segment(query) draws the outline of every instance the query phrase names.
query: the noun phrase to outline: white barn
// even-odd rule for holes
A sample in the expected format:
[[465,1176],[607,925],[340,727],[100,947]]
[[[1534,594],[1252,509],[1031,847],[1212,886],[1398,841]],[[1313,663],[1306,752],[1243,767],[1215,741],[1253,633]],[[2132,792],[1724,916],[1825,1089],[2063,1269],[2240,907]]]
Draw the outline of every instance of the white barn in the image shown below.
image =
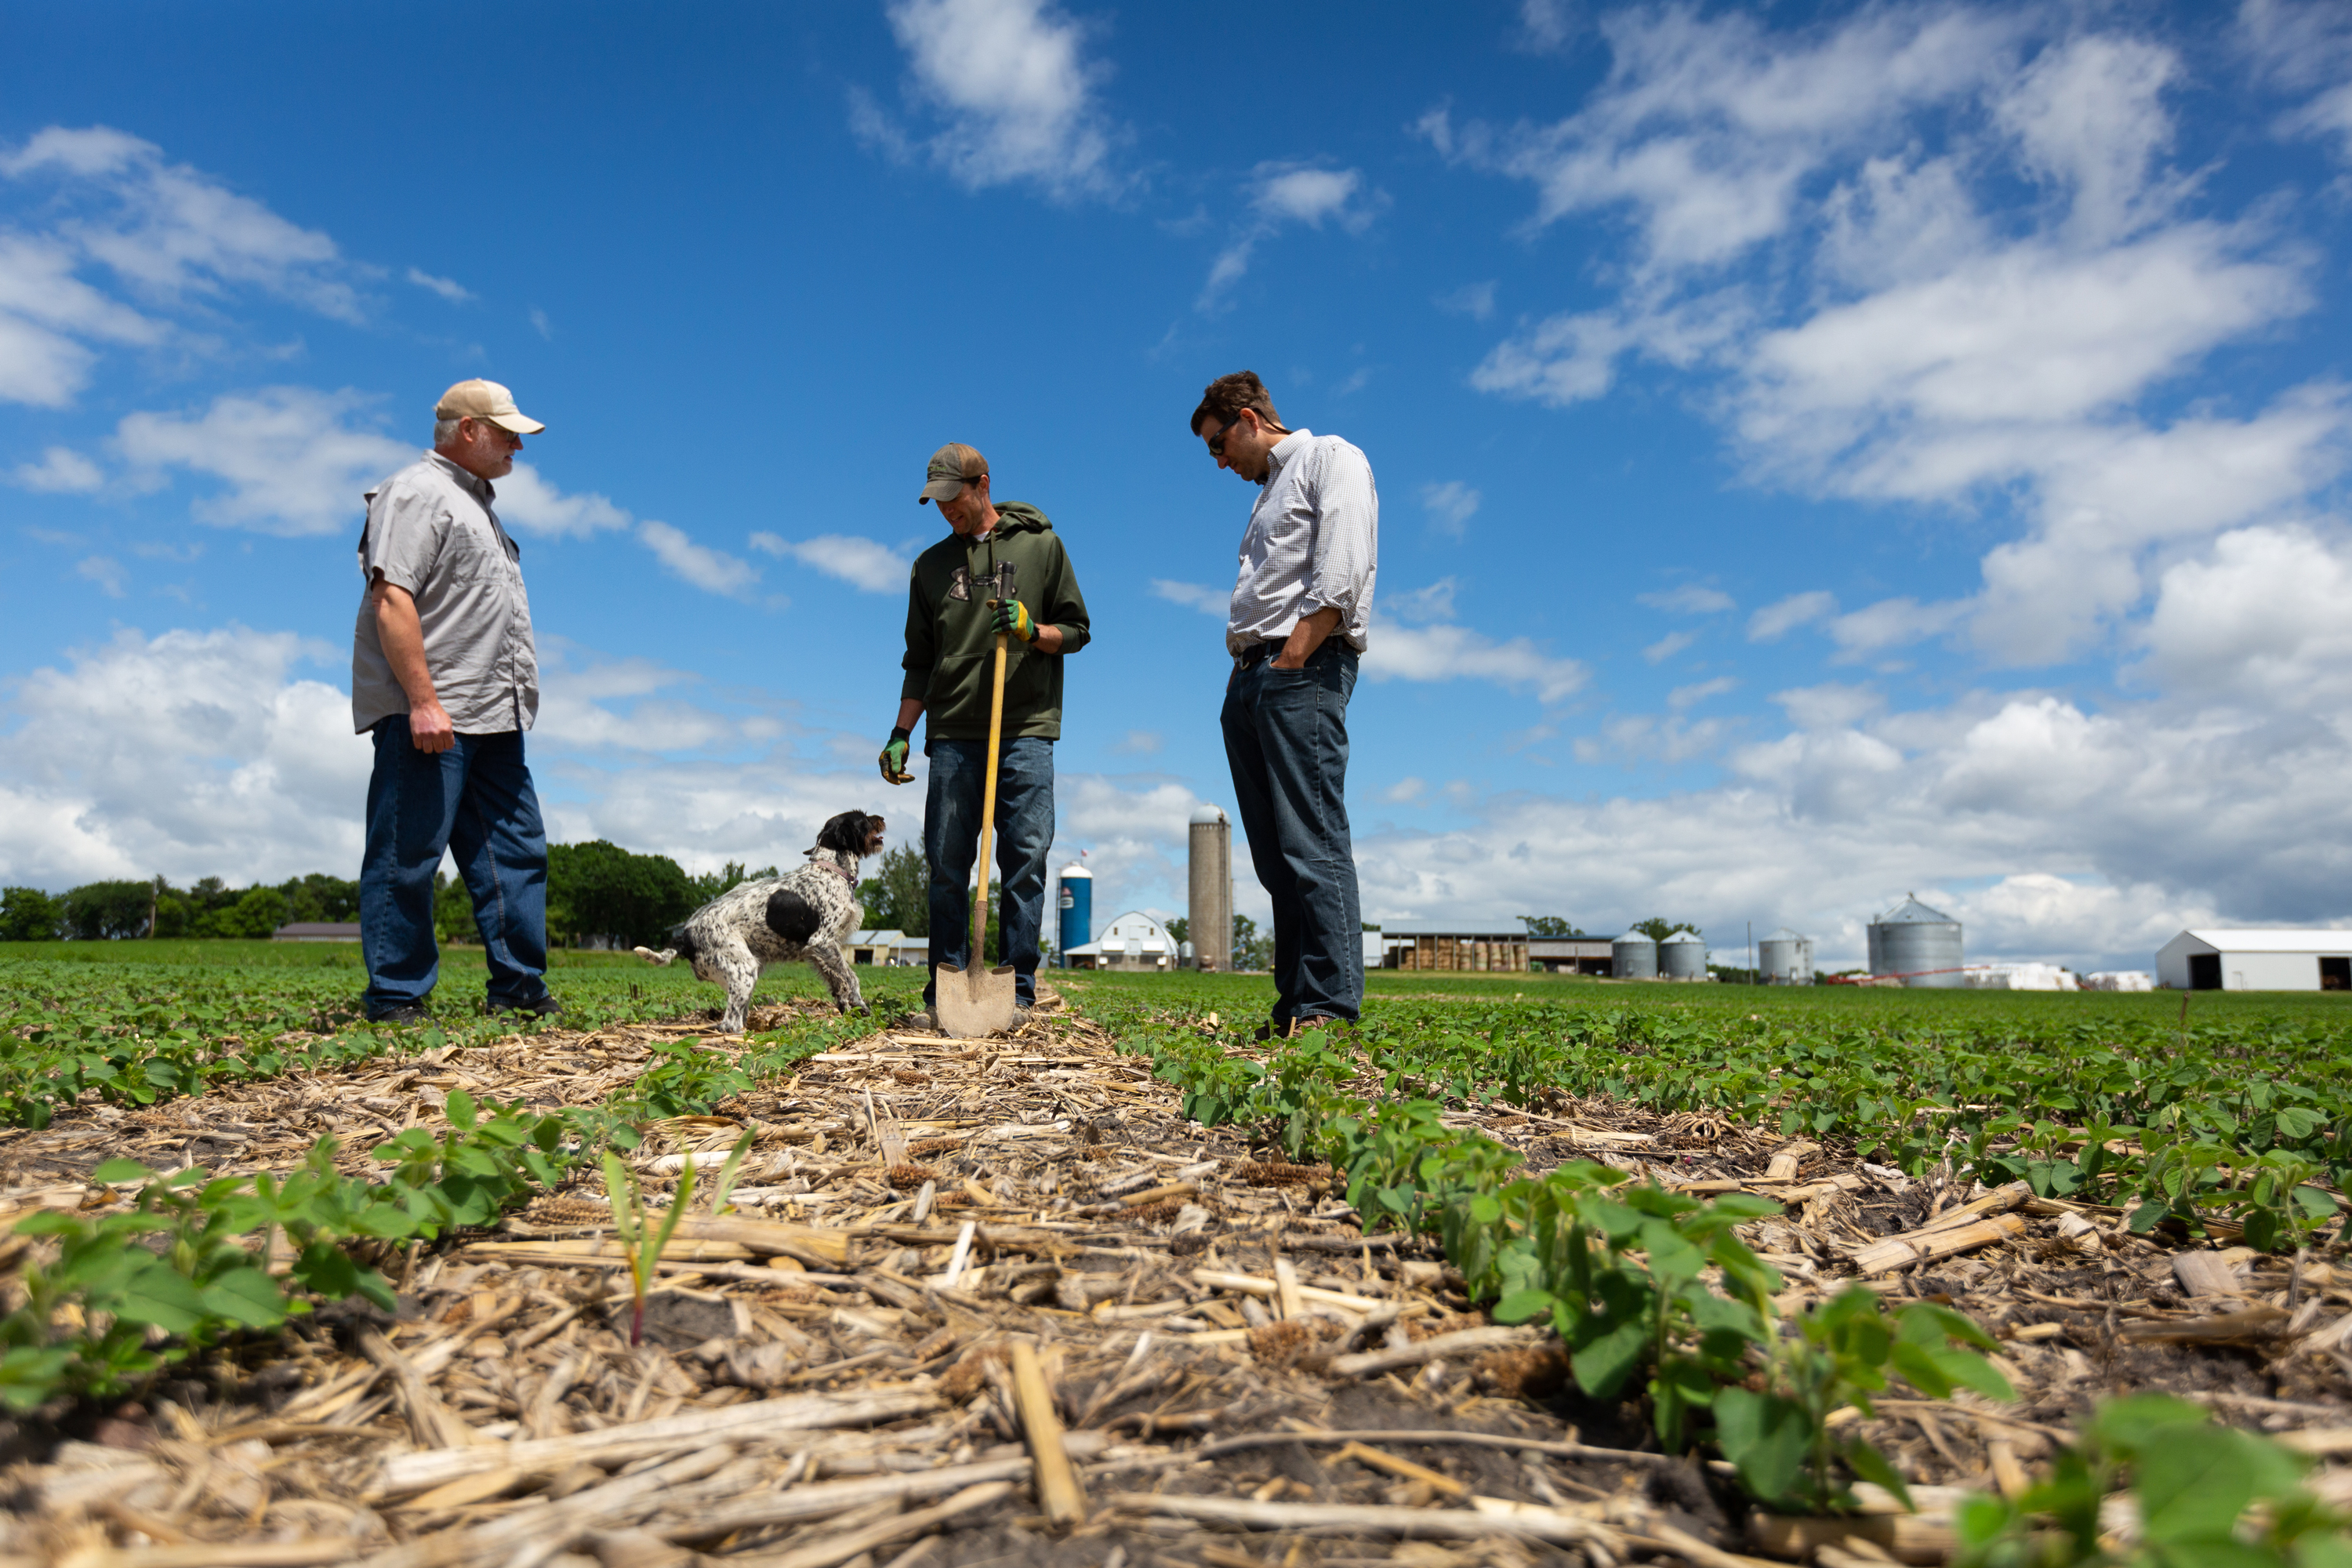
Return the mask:
[[2298,991],[2352,990],[2352,931],[2276,929],[2210,929],[2184,931],[2161,948],[2157,956],[2158,984],[2169,990]]
[[1161,923],[1140,911],[1129,911],[1115,918],[1097,941],[1069,949],[1066,956],[1070,968],[1166,971],[1176,967],[1178,946]]

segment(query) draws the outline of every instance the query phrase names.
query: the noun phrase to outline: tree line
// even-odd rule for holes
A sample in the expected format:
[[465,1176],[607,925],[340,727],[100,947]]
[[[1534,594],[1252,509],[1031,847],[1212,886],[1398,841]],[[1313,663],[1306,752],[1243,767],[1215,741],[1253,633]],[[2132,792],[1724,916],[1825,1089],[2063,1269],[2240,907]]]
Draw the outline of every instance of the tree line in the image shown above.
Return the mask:
[[[359,919],[359,883],[316,872],[279,883],[234,887],[215,876],[181,889],[164,879],[94,880],[56,895],[29,886],[0,889],[0,942],[267,938],[288,922],[353,922]],[[548,919],[551,940],[565,944],[658,945],[669,930],[703,903],[746,880],[776,876],[777,867],[751,870],[733,861],[716,872],[689,876],[671,857],[636,853],[601,840],[550,847]],[[919,849],[903,846],[888,851],[859,889],[869,927],[928,934],[928,867]],[[435,924],[444,941],[478,941],[468,896],[461,880],[440,872],[436,879]]]

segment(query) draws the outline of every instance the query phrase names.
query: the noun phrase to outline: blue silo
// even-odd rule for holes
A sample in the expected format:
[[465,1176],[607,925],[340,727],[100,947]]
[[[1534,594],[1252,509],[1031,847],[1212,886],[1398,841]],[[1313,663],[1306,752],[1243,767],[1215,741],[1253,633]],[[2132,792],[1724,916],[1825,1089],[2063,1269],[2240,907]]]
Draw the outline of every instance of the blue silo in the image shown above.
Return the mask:
[[1059,875],[1056,964],[1066,968],[1068,952],[1092,942],[1091,908],[1091,873],[1081,864],[1074,863],[1062,868]]

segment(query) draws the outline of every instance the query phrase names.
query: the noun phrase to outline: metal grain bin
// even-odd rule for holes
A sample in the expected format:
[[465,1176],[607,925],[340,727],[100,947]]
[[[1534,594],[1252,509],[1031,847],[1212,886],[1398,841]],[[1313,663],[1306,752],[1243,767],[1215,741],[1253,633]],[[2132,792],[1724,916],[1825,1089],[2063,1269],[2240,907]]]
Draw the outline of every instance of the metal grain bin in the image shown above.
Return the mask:
[[1759,980],[1767,984],[1811,984],[1813,980],[1812,940],[1783,926],[1763,939],[1758,943]]
[[1709,977],[1706,963],[1707,949],[1703,937],[1696,932],[1681,931],[1671,935],[1658,945],[1659,973],[1670,980],[1706,980]]
[[1636,978],[1645,979],[1655,978],[1658,973],[1659,945],[1646,934],[1639,931],[1629,931],[1612,941],[1612,976],[1621,979]]
[[1902,975],[1906,988],[1959,988],[1964,985],[1961,923],[1908,896],[1904,903],[1878,918],[1868,930],[1869,963],[1873,975]]

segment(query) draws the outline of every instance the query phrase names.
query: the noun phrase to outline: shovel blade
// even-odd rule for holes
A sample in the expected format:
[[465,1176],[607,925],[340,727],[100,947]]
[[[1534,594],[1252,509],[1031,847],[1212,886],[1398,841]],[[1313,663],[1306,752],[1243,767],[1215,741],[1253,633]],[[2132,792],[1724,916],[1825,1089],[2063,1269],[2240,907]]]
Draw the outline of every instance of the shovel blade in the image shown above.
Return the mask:
[[1016,1022],[1017,994],[1015,971],[1009,965],[960,969],[943,965],[937,972],[936,1011],[941,1031],[951,1038],[974,1038],[1011,1030]]

